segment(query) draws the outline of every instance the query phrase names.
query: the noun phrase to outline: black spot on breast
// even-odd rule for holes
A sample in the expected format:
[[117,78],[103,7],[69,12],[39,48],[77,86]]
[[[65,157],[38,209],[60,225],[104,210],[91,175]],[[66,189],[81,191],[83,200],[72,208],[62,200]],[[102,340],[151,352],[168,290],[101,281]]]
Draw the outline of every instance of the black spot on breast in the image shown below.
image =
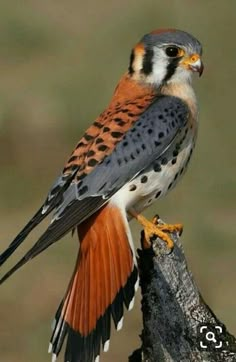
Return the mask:
[[171,162],[173,165],[176,164],[177,160],[176,158],[173,158]]
[[143,176],[142,176],[140,180],[142,184],[143,183],[146,183],[148,181],[148,177],[145,175]]
[[122,137],[123,133],[116,131],[112,132],[111,131],[111,136],[114,138],[118,138]]
[[99,151],[104,151],[108,149],[108,147],[107,146],[103,144],[104,145],[100,145],[98,148]]
[[120,166],[122,162],[122,161],[119,157],[117,160],[118,165]]
[[138,154],[140,154],[140,151],[137,147],[136,152]]
[[173,156],[176,157],[178,156],[178,151],[176,150],[173,151]]
[[88,161],[88,166],[93,167],[99,162],[95,159],[93,158]]
[[79,190],[79,194],[80,196],[84,194],[84,193],[88,191],[88,186],[84,185],[86,186],[81,187]]
[[163,165],[166,165],[168,162],[168,160],[165,156],[161,161],[162,166]]
[[123,143],[123,147],[127,147],[128,146],[128,142],[126,141],[124,142]]
[[152,134],[153,132],[153,130],[152,129],[148,129],[147,133],[148,131],[148,134]]
[[142,144],[141,146],[144,151],[146,148],[145,144]]
[[99,137],[100,138],[97,138],[95,142],[97,144],[102,143],[105,141],[103,139]]
[[153,168],[154,172],[160,172],[162,169],[160,164],[158,163],[154,163],[154,164]]
[[163,138],[164,136],[164,132],[159,132],[158,136],[159,138]]
[[158,191],[155,196],[155,198],[157,198],[161,195],[161,191]]
[[158,117],[161,121],[163,119],[163,115],[160,114]]
[[137,188],[137,186],[133,184],[134,185],[130,185],[129,190],[130,191],[135,191]]

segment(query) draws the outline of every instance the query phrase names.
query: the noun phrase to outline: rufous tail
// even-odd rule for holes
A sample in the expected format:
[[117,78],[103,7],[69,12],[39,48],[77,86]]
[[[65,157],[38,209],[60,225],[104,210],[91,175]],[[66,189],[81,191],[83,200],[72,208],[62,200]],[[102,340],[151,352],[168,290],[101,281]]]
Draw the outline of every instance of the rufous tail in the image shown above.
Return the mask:
[[138,281],[138,274],[130,244],[130,233],[126,217],[118,207],[108,204],[79,226],[78,233],[81,244],[74,272],[66,294],[56,314],[54,327],[49,349],[53,354],[53,361],[55,360],[67,334],[67,343],[65,355],[65,361],[72,362],[87,362],[98,361],[102,344],[104,352],[108,350],[110,337],[111,323],[111,317],[117,330],[122,329],[124,306],[129,310],[133,306],[134,296]]

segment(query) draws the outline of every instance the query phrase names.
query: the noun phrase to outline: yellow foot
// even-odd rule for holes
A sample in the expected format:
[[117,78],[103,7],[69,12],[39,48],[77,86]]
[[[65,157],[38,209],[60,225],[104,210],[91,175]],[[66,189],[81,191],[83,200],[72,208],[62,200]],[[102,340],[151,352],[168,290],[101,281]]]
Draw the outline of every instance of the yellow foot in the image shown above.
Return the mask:
[[171,238],[168,234],[169,233],[178,232],[181,234],[183,229],[183,225],[181,224],[159,224],[158,221],[159,217],[155,216],[152,221],[147,220],[144,216],[141,215],[136,213],[132,208],[129,212],[132,216],[136,218],[139,223],[144,227],[144,236],[146,243],[146,247],[150,247],[151,243],[150,239],[154,236],[156,236],[162,239],[167,245],[170,250],[172,250],[174,246],[173,240]]

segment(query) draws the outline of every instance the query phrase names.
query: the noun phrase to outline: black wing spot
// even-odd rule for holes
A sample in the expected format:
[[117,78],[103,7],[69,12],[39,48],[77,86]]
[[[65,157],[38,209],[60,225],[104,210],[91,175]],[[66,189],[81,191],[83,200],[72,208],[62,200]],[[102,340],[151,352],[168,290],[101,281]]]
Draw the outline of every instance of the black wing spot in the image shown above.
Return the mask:
[[79,157],[77,156],[74,156],[70,157],[70,158],[68,162],[69,163],[73,162],[74,161]]
[[149,128],[148,130],[148,134],[152,134],[153,132],[153,130]]
[[90,157],[94,155],[96,153],[92,150],[90,150],[89,152],[88,150],[87,157]]
[[99,122],[95,121],[93,124],[94,126],[100,129],[104,126]]
[[79,194],[80,196],[87,192],[88,190],[88,186],[85,185],[79,189]]
[[89,140],[95,139],[93,138],[95,137],[90,135],[86,133],[85,132],[84,137],[86,141],[91,141]]
[[100,145],[98,148],[99,151],[104,151],[108,149],[109,148],[105,145]]
[[93,158],[88,161],[88,166],[93,167],[99,162],[95,159]]
[[111,131],[111,136],[114,138],[120,138],[123,134],[124,133],[118,132],[114,132],[116,131],[112,132]]
[[99,137],[100,138],[97,138],[95,142],[97,144],[102,143],[105,141],[103,139]]
[[159,138],[163,138],[164,136],[164,132],[159,132],[158,136]]
[[114,118],[115,123],[116,123],[120,126],[126,125],[124,124],[127,123],[120,118]]
[[76,147],[77,150],[78,148],[86,146],[87,145],[83,142],[79,142]]
[[173,158],[171,162],[173,165],[176,164],[177,160],[176,158]]
[[161,142],[157,141],[154,141],[155,146],[157,147],[161,145]]

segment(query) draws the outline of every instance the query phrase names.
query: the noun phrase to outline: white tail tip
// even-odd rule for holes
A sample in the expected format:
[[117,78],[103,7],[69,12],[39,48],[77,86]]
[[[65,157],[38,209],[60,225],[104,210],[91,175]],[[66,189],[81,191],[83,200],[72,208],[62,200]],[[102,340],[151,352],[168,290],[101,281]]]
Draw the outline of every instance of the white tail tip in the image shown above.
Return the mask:
[[128,307],[128,311],[132,310],[134,306],[135,297],[134,296],[130,303]]
[[48,352],[49,353],[53,352],[52,351],[52,346],[53,348],[52,343],[49,343]]
[[57,355],[53,353],[52,356],[52,360],[50,361],[55,362],[56,362],[57,358]]
[[121,330],[123,326],[123,318],[124,320],[123,315],[122,317],[118,323],[117,326],[116,330],[117,328],[117,331]]
[[110,340],[107,340],[104,344],[103,350],[105,351],[103,352],[107,352],[109,350]]

